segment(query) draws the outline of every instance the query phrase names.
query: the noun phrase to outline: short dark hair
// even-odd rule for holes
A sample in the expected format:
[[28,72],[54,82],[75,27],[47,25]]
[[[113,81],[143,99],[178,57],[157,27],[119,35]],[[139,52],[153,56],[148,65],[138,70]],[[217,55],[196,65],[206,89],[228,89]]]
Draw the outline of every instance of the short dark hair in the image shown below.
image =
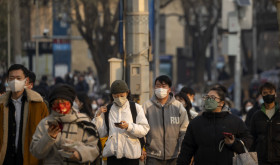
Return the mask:
[[180,92],[182,92],[186,94],[195,95],[195,92],[192,88],[188,87],[183,87]]
[[154,83],[155,85],[158,80],[160,83],[164,83],[163,82],[167,84],[168,84],[169,88],[170,87],[172,86],[172,82],[170,78],[169,77],[165,75],[162,75],[160,76],[155,79],[155,83]]
[[228,93],[228,92],[226,87],[218,83],[219,84],[217,84],[213,87],[218,88],[219,88],[224,92],[227,97]]
[[192,108],[192,104],[186,93],[185,93],[181,91],[182,92],[177,93],[175,96],[175,98],[178,97],[182,98],[186,103],[186,105],[185,109],[188,111]]
[[25,77],[28,77],[29,72],[27,68],[24,66],[20,64],[14,64],[10,66],[7,72],[8,77],[10,75],[8,74],[12,71],[17,70],[22,70]]
[[226,95],[227,94],[223,91],[225,90],[223,90],[219,87],[214,87],[209,90],[211,91],[216,91],[221,101],[225,101]]
[[34,72],[30,71],[29,72],[28,76],[29,78],[29,83],[33,83],[34,84],[36,80],[36,76]]
[[263,89],[264,89],[267,88],[265,89],[275,90],[276,93],[276,86],[273,84],[269,82],[265,82],[267,83],[262,84],[259,89],[259,93],[262,94]]

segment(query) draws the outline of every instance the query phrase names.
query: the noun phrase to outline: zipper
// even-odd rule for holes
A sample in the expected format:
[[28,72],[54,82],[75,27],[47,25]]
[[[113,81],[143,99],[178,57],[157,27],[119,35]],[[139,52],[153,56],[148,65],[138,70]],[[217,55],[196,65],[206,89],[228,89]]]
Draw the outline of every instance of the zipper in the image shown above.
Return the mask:
[[272,132],[272,121],[273,120],[269,119],[267,121],[268,126],[267,124],[268,130],[268,137],[267,141],[268,147],[267,146],[268,151],[267,149],[268,157],[268,159],[271,159],[272,157],[269,151],[271,151],[272,146],[271,145],[270,140],[271,142]]
[[162,107],[162,111],[163,123],[163,160],[165,160],[165,125],[164,120],[165,122],[164,115],[164,107]]

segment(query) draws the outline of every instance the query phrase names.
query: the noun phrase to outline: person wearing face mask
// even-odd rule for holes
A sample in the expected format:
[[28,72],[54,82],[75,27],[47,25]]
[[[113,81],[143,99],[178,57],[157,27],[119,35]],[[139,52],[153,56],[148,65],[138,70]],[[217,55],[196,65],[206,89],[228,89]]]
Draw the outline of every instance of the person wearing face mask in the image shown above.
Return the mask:
[[198,115],[198,114],[193,108],[192,110],[192,105],[191,101],[190,101],[188,96],[184,93],[182,92],[180,92],[175,95],[176,100],[180,101],[183,105],[185,108],[186,109],[189,121],[190,121]]
[[103,157],[107,157],[107,165],[138,165],[141,154],[141,146],[139,138],[144,137],[148,132],[150,128],[142,108],[138,103],[132,102],[128,100],[129,96],[129,90],[127,84],[122,80],[116,80],[112,83],[111,88],[112,104],[110,104],[106,107],[104,106],[100,107],[96,113],[96,116],[93,120],[97,127],[101,138],[108,136],[108,140],[106,141],[105,146],[103,150]]
[[255,103],[253,107],[253,108],[250,109],[247,113],[245,121],[246,126],[250,129],[251,121],[251,120],[253,116],[256,111],[260,110],[261,105],[264,103],[263,98],[261,94],[261,93],[258,92],[257,97],[256,95]]
[[264,102],[260,107],[260,109],[255,112],[251,120],[251,125],[250,129],[252,134],[254,138],[254,142],[251,149],[252,151],[256,151],[258,155],[259,165],[276,165],[280,164],[280,124],[280,116],[279,103],[275,101],[276,95],[276,89],[275,85],[269,82],[267,82],[260,86],[259,91],[263,98]]
[[77,106],[76,104],[77,107],[76,108],[80,111],[78,112],[83,113],[87,115],[88,115],[92,120],[94,116],[93,116],[91,104],[90,99],[86,93],[84,92],[79,92],[77,95],[76,99],[75,100],[74,105],[76,102]]
[[42,163],[29,152],[29,145],[32,139],[32,136],[36,129],[36,127],[40,121],[42,119],[48,115],[48,110],[46,105],[43,101],[42,97],[36,92],[24,87],[26,87],[29,84],[28,71],[23,65],[17,64],[13,64],[8,70],[8,80],[7,82],[10,90],[0,97],[0,122],[1,120],[0,129],[0,164],[7,165],[13,164],[20,165],[40,164]]
[[251,99],[249,99],[245,101],[244,102],[242,106],[242,108],[240,114],[243,121],[245,121],[247,116],[247,114],[254,106],[254,101]]
[[187,127],[189,122],[187,112],[182,103],[176,100],[171,91],[172,82],[170,78],[166,75],[162,75],[155,79],[154,88],[154,96],[144,104],[144,110],[150,126],[150,130],[146,137],[146,151],[147,156],[146,165],[159,165],[163,164],[174,165],[176,164],[176,160],[179,153],[180,145],[185,133]]
[[242,120],[238,116],[232,115],[228,109],[228,107],[224,106],[225,102],[225,94],[221,88],[213,87],[215,88],[211,88],[207,95],[203,96],[204,102],[204,110],[202,115],[198,116],[192,120],[189,124],[188,128],[181,146],[181,150],[177,161],[177,165],[186,165],[190,164],[192,157],[194,157],[194,165],[232,165],[232,159],[235,153],[239,154],[245,152],[242,143],[243,142],[248,149],[252,142],[252,138],[249,131]]
[[44,118],[38,125],[36,131],[33,136],[30,146],[30,152],[37,158],[43,160],[43,164],[75,165],[76,164],[88,164],[93,163],[100,154],[101,146],[99,146],[99,136],[98,131],[95,125],[91,123],[91,119],[86,115],[82,113],[77,113],[73,108],[73,103],[76,96],[74,88],[68,85],[64,84],[56,85],[50,93],[49,98],[51,113],[48,117]]
[[185,93],[188,97],[192,104],[192,109],[191,107],[192,111],[195,111],[199,113],[201,111],[198,106],[196,106],[194,101],[195,97],[195,92],[192,88],[188,87],[183,87],[180,92],[181,92]]

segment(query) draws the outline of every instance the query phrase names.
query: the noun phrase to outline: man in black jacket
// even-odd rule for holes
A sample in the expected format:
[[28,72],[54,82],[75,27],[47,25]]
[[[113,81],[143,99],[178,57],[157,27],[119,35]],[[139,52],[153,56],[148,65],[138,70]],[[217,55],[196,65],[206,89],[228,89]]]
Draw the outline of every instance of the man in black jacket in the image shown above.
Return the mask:
[[255,112],[251,120],[251,133],[254,138],[254,142],[252,146],[252,150],[257,151],[259,163],[261,165],[280,165],[280,118],[279,103],[275,102],[276,92],[276,87],[271,83],[267,82],[260,87],[259,91],[263,98],[264,102],[261,106],[259,111]]

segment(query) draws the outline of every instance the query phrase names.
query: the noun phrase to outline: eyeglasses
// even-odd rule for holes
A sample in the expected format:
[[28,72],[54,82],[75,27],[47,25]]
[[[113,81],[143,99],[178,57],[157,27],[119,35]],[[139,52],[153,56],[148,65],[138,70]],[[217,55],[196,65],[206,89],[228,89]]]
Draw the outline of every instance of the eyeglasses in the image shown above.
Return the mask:
[[210,95],[206,95],[202,97],[204,101],[205,100],[206,100],[210,98],[211,99],[215,100],[216,99],[221,99],[212,95],[208,96]]

